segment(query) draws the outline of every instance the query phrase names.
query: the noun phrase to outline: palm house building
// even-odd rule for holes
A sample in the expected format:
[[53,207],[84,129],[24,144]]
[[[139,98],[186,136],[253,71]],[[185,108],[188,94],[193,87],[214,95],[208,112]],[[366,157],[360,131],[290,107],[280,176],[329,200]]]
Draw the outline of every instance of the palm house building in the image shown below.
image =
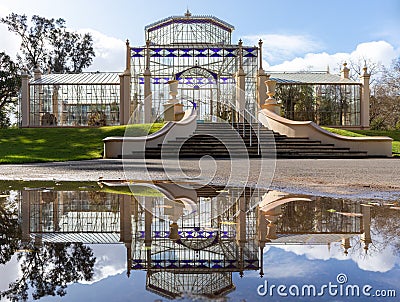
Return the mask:
[[41,74],[40,70],[35,70],[33,78],[23,74],[22,99],[20,109],[22,127],[60,126],[94,126],[127,124],[131,118],[131,123],[146,123],[157,120],[169,120],[171,105],[170,83],[174,80],[178,81],[177,96],[179,100],[181,112],[195,104],[198,113],[197,119],[202,122],[214,122],[220,119],[230,121],[239,119],[247,114],[254,116],[267,98],[266,80],[276,81],[275,98],[282,104],[281,115],[291,120],[310,120],[321,125],[354,128],[369,128],[369,75],[365,69],[360,82],[355,82],[349,78],[349,69],[344,65],[340,76],[324,72],[269,72],[262,69],[262,40],[256,45],[243,45],[242,41],[232,41],[234,26],[213,16],[195,16],[188,11],[182,16],[173,16],[156,22],[145,27],[145,45],[131,46],[127,40],[126,47],[126,70],[122,73]]

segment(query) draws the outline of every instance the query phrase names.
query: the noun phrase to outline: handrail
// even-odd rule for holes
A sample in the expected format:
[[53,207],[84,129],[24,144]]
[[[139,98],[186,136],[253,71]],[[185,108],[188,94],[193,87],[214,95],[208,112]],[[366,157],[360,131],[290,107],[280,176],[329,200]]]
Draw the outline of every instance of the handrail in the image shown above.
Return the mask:
[[[250,148],[252,145],[252,125],[253,123],[257,123],[257,154],[260,155],[260,125],[263,126],[261,122],[247,109],[245,104],[243,112],[242,133],[242,135],[245,139],[246,135],[246,131],[245,127],[246,121],[246,113],[250,118],[249,126],[250,144]],[[235,108],[235,106],[229,99],[227,104],[231,106],[231,108]],[[231,125],[233,128],[234,119],[232,114]],[[242,114],[238,111],[238,115]],[[240,121],[240,116],[239,119]]]

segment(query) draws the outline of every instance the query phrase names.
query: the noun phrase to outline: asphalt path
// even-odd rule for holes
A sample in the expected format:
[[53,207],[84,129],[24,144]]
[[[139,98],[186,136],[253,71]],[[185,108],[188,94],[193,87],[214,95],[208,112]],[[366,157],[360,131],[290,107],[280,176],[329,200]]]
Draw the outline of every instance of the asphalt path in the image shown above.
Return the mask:
[[123,161],[106,159],[50,163],[41,163],[14,165],[0,165],[0,180],[27,180],[72,181],[98,181],[99,179],[156,180],[188,181],[221,185],[246,185],[277,189],[290,192],[326,195],[400,199],[400,159],[393,158],[381,159],[282,159],[274,161],[261,161],[260,159],[240,160],[231,161],[227,160],[205,159],[200,160],[190,159],[181,161],[149,159],[145,161],[132,159]]

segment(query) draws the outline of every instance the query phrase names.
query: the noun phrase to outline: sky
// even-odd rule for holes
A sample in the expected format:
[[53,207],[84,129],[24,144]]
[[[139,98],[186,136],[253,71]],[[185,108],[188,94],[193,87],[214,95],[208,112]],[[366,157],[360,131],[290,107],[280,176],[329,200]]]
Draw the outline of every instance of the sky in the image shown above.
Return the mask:
[[[12,13],[26,14],[29,18],[35,14],[49,18],[64,18],[69,28],[83,33],[88,31],[93,35],[96,57],[89,71],[124,71],[125,53],[125,40],[129,39],[132,46],[144,45],[144,27],[152,22],[174,15],[183,15],[188,8],[193,15],[213,15],[235,26],[232,38],[234,44],[240,39],[248,46],[256,45],[259,39],[263,39],[263,69],[277,71],[326,70],[328,65],[332,73],[337,72],[344,61],[358,61],[369,60],[389,66],[392,60],[400,56],[400,0],[394,0],[337,0],[333,1],[293,0],[277,1],[257,0],[240,2],[223,0],[173,0],[169,1],[161,0],[146,1],[126,0],[105,1],[83,0],[56,1],[48,0],[0,0],[0,18]],[[5,51],[14,58],[19,48],[19,39],[7,31],[6,25],[0,24],[0,51]]]

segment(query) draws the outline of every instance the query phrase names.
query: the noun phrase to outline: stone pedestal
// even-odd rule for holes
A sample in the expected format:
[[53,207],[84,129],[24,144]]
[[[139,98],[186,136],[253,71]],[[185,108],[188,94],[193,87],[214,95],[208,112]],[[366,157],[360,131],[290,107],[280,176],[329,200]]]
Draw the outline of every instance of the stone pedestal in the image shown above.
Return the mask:
[[274,114],[280,115],[281,113],[281,104],[268,104],[266,103],[262,105],[261,106],[262,109],[266,109],[270,111],[276,113]]
[[169,95],[170,93],[170,98],[167,103],[164,104],[164,120],[167,121],[177,121],[181,120],[184,114],[183,105],[184,104],[179,103],[178,99],[175,97],[177,96],[178,82],[177,80],[172,80],[168,82],[170,90]]
[[163,105],[164,107],[164,120],[167,121],[177,121],[181,120],[184,114],[183,108],[183,104],[175,104],[167,103]]
[[267,92],[268,98],[262,106],[261,104],[261,108],[264,109],[266,109],[275,113],[279,115],[281,114],[281,106],[274,97],[275,93],[276,81],[274,80],[266,80],[265,83],[267,88]]

